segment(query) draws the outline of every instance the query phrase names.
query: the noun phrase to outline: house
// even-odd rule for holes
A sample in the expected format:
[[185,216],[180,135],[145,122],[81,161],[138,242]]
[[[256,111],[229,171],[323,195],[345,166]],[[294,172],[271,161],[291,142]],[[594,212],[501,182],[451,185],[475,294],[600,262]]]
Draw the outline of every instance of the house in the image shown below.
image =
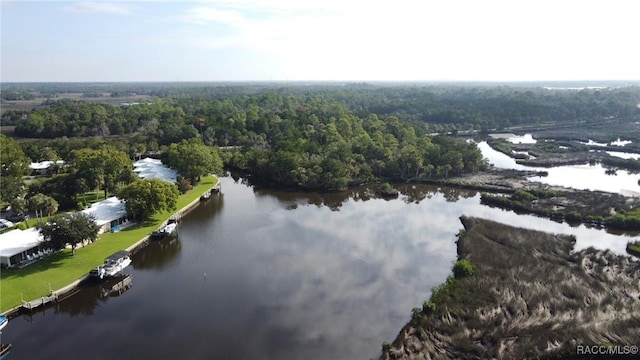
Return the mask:
[[32,175],[49,175],[54,168],[56,166],[60,167],[64,165],[65,161],[60,160],[56,161],[46,161],[30,163],[29,167],[32,171]]
[[82,210],[83,213],[93,215],[97,224],[101,227],[99,233],[107,232],[128,226],[132,223],[128,219],[125,205],[123,201],[115,197],[111,197],[102,201],[93,203],[90,208]]
[[38,228],[30,228],[25,230],[16,229],[0,234],[0,265],[5,268],[16,267],[28,261],[32,261],[42,256],[45,250],[42,244],[44,240]]
[[175,183],[178,175],[176,171],[167,167],[166,165],[162,164],[161,160],[148,157],[137,161],[133,163],[134,168],[134,172],[142,179],[159,179],[171,183]]

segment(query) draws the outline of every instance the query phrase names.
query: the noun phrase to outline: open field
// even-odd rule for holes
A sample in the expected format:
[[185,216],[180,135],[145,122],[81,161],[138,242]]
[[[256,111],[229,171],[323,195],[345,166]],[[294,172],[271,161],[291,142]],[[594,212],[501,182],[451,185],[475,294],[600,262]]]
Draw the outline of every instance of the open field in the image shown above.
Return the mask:
[[117,105],[126,102],[132,102],[152,99],[152,97],[147,95],[136,95],[117,97],[106,96],[98,97],[86,97],[81,93],[64,93],[54,97],[48,98],[40,97],[30,100],[2,100],[0,103],[0,115],[7,111],[13,110],[24,111],[30,111],[35,109],[47,108],[46,101],[55,101],[65,99],[69,99],[94,103]]
[[467,260],[477,268],[474,275],[450,280],[436,291],[430,301],[415,309],[411,321],[403,328],[393,344],[385,344],[382,359],[528,359],[572,357],[578,345],[636,345],[640,335],[640,286],[636,275],[640,272],[640,263],[628,257],[591,249],[571,254],[574,240],[570,237],[517,228],[483,219],[461,217],[465,230],[460,233],[458,243],[458,258]]
[[[155,230],[175,212],[157,213],[151,220],[130,227],[116,233],[106,233],[101,235],[97,241],[77,250],[73,257],[70,249],[66,249],[22,269],[2,270],[0,281],[0,312],[4,312],[20,305],[22,298],[26,301],[49,295],[50,291],[61,288],[79,279],[85,275],[92,269],[103,263],[106,257],[117,251],[125,249],[134,244]],[[219,180],[213,176],[202,177],[201,183],[185,194],[181,195],[177,203],[177,209],[181,209],[190,203],[199,198],[201,194],[215,186]]]

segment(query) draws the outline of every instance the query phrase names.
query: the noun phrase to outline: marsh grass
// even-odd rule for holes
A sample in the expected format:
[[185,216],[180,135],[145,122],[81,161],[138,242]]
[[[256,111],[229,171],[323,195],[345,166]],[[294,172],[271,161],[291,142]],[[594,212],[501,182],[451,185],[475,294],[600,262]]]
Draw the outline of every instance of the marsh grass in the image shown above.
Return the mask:
[[462,217],[465,230],[459,233],[458,246],[459,261],[465,260],[476,269],[471,276],[449,277],[445,283],[433,289],[431,299],[424,302],[421,311],[413,310],[411,321],[405,326],[389,349],[383,352],[381,359],[441,358],[446,359],[489,359],[555,358],[569,354],[579,345],[596,345],[606,341],[616,345],[634,344],[640,337],[640,289],[637,278],[640,268],[640,262],[605,251],[590,249],[571,253],[576,238],[516,228],[486,220]]

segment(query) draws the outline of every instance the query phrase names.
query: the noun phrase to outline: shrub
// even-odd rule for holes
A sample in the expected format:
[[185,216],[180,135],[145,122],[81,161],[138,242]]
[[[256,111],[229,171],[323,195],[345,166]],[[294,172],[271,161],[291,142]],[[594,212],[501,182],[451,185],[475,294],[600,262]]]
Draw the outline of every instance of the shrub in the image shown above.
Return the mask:
[[422,312],[426,314],[430,314],[434,312],[436,308],[436,306],[434,302],[432,301],[424,301],[422,305]]
[[185,178],[180,178],[176,183],[181,194],[183,194],[192,189],[193,187],[189,179]]
[[579,222],[582,220],[582,216],[579,212],[575,211],[571,211],[565,215],[565,220],[569,222]]
[[519,189],[520,190],[516,190],[512,197],[513,200],[526,201],[532,201],[536,199],[536,196],[532,194],[525,190]]
[[463,259],[456,261],[456,262],[453,269],[454,275],[454,277],[458,279],[461,278],[473,275],[475,272],[475,266],[465,259]]

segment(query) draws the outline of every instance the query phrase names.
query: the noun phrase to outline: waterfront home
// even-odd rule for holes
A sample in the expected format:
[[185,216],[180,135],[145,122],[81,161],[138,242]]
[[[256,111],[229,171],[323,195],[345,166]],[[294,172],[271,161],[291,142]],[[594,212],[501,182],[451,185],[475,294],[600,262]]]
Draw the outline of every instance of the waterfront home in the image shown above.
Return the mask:
[[0,265],[4,268],[18,267],[37,260],[41,257],[49,254],[49,250],[44,248],[42,244],[44,240],[38,228],[30,228],[25,230],[16,229],[0,234]]
[[176,171],[162,164],[161,160],[148,157],[137,161],[133,163],[134,168],[134,172],[141,178],[149,180],[152,179],[159,179],[171,183],[175,183],[178,175]]
[[98,233],[102,233],[110,231],[115,231],[133,224],[128,219],[125,205],[123,201],[115,197],[111,197],[102,201],[94,203],[88,208],[81,211],[84,213],[94,216],[96,223],[101,227]]

